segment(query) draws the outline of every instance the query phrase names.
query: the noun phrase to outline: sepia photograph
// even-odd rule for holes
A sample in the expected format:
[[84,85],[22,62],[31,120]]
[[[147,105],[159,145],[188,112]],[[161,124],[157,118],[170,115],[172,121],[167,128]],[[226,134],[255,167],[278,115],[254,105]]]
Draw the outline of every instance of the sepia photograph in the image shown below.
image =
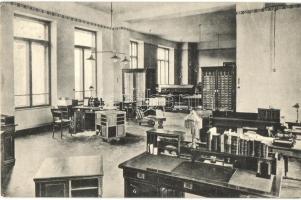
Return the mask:
[[88,1],[4,1],[0,1],[0,21],[1,167],[1,197],[35,198],[43,197],[69,198],[74,197],[89,198],[292,198],[301,198],[301,2],[259,1],[153,1]]

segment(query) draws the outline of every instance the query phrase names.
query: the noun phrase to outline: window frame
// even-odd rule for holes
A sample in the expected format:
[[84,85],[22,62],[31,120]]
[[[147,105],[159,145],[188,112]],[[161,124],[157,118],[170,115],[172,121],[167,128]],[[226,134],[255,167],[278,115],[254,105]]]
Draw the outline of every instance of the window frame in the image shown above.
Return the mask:
[[[83,82],[82,89],[84,90],[80,91],[76,91],[75,88],[75,84],[74,87],[74,98],[76,92],[81,92],[83,97],[83,99],[78,99],[79,102],[83,102],[86,97],[85,98],[85,93],[86,91],[89,92],[90,90],[85,90],[85,50],[97,51],[97,32],[95,31],[90,30],[78,27],[75,27],[74,30],[74,35],[76,30],[77,30],[89,32],[94,34],[95,39],[94,43],[95,41],[94,47],[80,45],[76,45],[74,42],[74,52],[76,48],[81,50],[82,56],[82,68],[83,66],[82,77]],[[97,57],[95,53],[95,87],[94,92],[95,90],[95,96],[97,96]]]
[[[48,27],[48,41],[44,40],[34,39],[24,37],[14,36],[13,35],[14,41],[23,41],[27,43],[28,43],[28,51],[29,67],[29,94],[27,95],[15,95],[14,93],[14,97],[19,96],[29,96],[29,106],[16,106],[14,101],[15,108],[16,110],[21,109],[31,108],[46,107],[51,105],[51,95],[52,97],[51,90],[51,22],[46,20],[44,20],[37,18],[19,14],[14,13],[14,19],[17,17],[34,21],[41,22],[46,26]],[[48,103],[46,104],[37,105],[33,105],[33,95],[35,95],[36,94],[32,94],[33,89],[33,85],[32,80],[33,80],[32,67],[32,43],[37,43],[42,45],[46,47],[48,51],[48,93],[38,93],[41,94],[48,94]]]
[[[129,52],[131,52],[130,57],[130,69],[139,69],[139,65],[138,60],[139,59],[138,54],[138,47],[139,43],[136,41],[130,40],[130,47],[131,51]],[[136,50],[136,55],[131,54],[133,53],[133,46],[135,46]],[[136,65],[137,66],[133,67],[133,62],[131,61],[135,59],[136,61]]]
[[[170,49],[166,47],[158,46],[157,51],[158,53],[159,49],[162,49],[164,52],[164,59],[159,59],[157,54],[157,67],[158,65],[157,69],[159,73],[159,66],[160,66],[160,78],[158,75],[157,78],[157,83],[160,85],[164,85],[166,84],[162,84],[161,78],[161,63],[165,64],[164,65],[164,69],[166,66],[165,66],[167,63],[167,73],[168,71],[167,76],[168,74],[167,79],[167,85],[171,84],[169,83],[170,77],[169,78],[170,73],[169,75],[170,65],[170,57],[169,52],[170,54]],[[167,54],[167,59],[166,56],[166,52]],[[158,72],[157,74],[159,75],[159,74]],[[160,62],[160,65],[159,64]]]

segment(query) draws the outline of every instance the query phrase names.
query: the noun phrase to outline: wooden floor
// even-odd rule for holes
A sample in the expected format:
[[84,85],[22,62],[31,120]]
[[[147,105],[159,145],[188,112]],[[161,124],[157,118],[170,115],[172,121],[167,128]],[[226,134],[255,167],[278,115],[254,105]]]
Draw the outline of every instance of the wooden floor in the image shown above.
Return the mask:
[[[5,192],[6,196],[13,197],[34,197],[34,185],[33,178],[40,166],[43,160],[47,157],[62,157],[82,155],[103,155],[104,179],[103,197],[124,197],[124,192],[123,177],[122,170],[118,168],[119,164],[145,151],[145,142],[146,136],[145,132],[149,127],[139,126],[133,122],[129,122],[127,128],[127,137],[122,143],[116,144],[109,144],[103,141],[92,132],[85,132],[71,136],[65,131],[63,139],[60,139],[59,134],[55,135],[55,139],[51,139],[52,132],[44,132],[36,134],[24,136],[16,138],[15,144],[16,148],[16,163],[10,176],[10,180],[7,185]],[[280,197],[301,197],[301,181],[288,180],[283,179]],[[164,124],[166,129],[179,130],[185,130],[183,118],[187,115],[176,113],[166,113],[167,120]],[[289,164],[289,171],[288,176],[292,177],[301,178],[301,161],[292,160]],[[194,197],[187,194],[186,197]]]

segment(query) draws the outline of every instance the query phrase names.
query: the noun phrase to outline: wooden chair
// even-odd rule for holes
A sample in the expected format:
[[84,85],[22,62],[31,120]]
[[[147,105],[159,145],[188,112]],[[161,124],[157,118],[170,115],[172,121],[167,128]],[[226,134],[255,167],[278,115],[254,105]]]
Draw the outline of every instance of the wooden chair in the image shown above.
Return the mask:
[[68,113],[65,112],[59,109],[51,109],[52,116],[53,118],[52,127],[53,131],[52,138],[54,138],[54,134],[56,126],[57,127],[59,127],[61,131],[61,137],[62,139],[63,129],[65,127],[69,127],[70,129],[70,121],[71,121],[68,117]]
[[144,112],[139,108],[137,108],[136,111],[136,119],[139,124],[140,125],[145,124],[149,126],[153,126],[155,125],[155,121],[152,119],[151,119],[144,115]]

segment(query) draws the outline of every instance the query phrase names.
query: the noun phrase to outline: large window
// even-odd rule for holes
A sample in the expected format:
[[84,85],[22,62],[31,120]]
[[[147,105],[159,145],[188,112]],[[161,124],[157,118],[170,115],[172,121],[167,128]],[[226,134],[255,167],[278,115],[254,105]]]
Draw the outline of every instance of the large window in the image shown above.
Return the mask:
[[15,106],[17,108],[21,108],[39,106],[50,105],[50,75],[49,52],[50,47],[49,32],[49,23],[41,20],[22,16],[16,15],[14,19],[14,84]]
[[138,68],[138,42],[132,41],[130,41],[130,68],[134,69]]
[[157,70],[158,80],[158,84],[172,84],[170,83],[169,70],[170,65],[169,60],[169,49],[167,48],[158,47],[157,52],[157,66],[158,66]]
[[96,49],[96,36],[95,32],[85,30],[76,28],[75,31],[74,43],[75,45],[74,53],[75,75],[75,99],[82,101],[84,98],[88,98],[92,96],[96,96],[96,55],[94,60],[88,59],[91,55],[92,51]]

